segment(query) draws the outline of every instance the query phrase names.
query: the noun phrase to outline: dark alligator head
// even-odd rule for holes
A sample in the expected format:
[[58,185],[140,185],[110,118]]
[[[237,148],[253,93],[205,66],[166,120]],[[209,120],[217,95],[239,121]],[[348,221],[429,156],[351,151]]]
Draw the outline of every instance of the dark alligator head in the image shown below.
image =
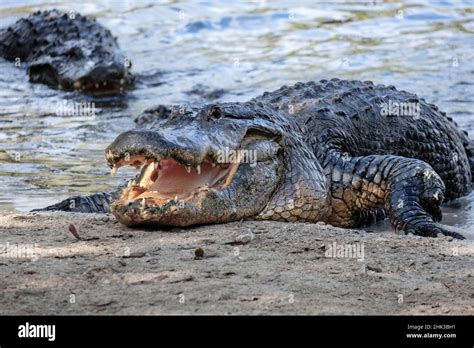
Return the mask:
[[110,32],[99,24],[96,20],[79,14],[68,13],[62,13],[56,10],[49,11],[38,11],[26,18],[22,18],[12,25],[0,32],[0,56],[13,61],[18,60],[22,63],[28,63],[28,73],[32,82],[44,83],[58,89],[69,90],[79,90],[84,93],[93,95],[116,94],[121,92],[130,87],[133,82],[133,77],[129,71],[131,64],[122,54],[115,39]]
[[186,226],[196,224],[225,222],[247,218],[295,221],[300,220],[317,220],[325,213],[327,190],[321,168],[310,151],[305,146],[293,123],[276,111],[255,101],[244,103],[225,103],[192,110],[177,107],[158,114],[151,111],[146,116],[156,118],[151,129],[136,129],[120,134],[106,150],[106,158],[113,171],[124,165],[142,167],[140,175],[123,189],[119,198],[112,203],[111,208],[114,215],[125,225],[159,225]]

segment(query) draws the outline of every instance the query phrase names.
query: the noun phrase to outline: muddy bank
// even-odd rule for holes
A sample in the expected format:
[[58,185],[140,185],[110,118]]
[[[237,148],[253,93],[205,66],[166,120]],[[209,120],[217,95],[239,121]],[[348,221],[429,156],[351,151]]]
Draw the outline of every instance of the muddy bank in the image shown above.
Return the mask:
[[393,233],[373,233],[340,229],[322,224],[300,224],[269,222],[243,222],[183,229],[158,230],[130,229],[116,222],[113,216],[87,215],[64,213],[35,213],[15,214],[3,213],[0,218],[0,313],[7,314],[468,314],[474,315],[473,241],[460,241],[445,237],[437,239],[397,235]]

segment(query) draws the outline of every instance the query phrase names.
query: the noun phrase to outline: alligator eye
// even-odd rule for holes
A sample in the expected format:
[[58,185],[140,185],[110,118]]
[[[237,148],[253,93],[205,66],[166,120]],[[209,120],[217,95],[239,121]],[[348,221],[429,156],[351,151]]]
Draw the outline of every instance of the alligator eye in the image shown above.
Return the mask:
[[209,114],[210,118],[214,119],[218,119],[222,117],[222,111],[220,107],[218,106],[212,106],[210,110],[209,109]]

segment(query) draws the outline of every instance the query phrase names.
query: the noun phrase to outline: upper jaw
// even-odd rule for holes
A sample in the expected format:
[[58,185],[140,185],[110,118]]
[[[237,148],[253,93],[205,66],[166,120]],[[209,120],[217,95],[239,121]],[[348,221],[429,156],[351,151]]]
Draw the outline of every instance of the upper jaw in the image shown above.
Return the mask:
[[229,138],[221,139],[221,142],[216,144],[206,134],[193,135],[184,131],[176,134],[172,131],[166,132],[162,132],[150,130],[131,130],[121,134],[105,149],[107,163],[111,168],[121,166],[123,161],[135,156],[141,156],[146,160],[151,159],[157,161],[164,159],[171,158],[185,166],[194,167],[201,165],[204,160],[208,160],[216,164],[223,164],[219,162],[219,154],[222,149],[238,149],[245,133],[239,134],[236,130],[235,135],[235,139],[229,140]]

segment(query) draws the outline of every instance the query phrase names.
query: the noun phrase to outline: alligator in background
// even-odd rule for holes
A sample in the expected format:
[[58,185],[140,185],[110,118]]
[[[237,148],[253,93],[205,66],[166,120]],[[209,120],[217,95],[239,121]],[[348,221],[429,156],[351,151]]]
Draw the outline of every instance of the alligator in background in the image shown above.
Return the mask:
[[[70,210],[82,212],[112,212],[118,220],[128,226],[143,225],[185,226],[197,224],[221,223],[243,219],[314,222],[323,221],[335,226],[357,227],[387,216],[395,230],[422,236],[448,235],[458,238],[464,237],[435,223],[441,220],[441,203],[469,194],[471,190],[474,164],[474,148],[466,133],[460,130],[454,121],[436,107],[414,94],[398,90],[392,86],[375,85],[371,82],[332,79],[286,86],[243,103],[223,103],[194,108],[160,106],[146,111],[137,120],[138,124],[148,126],[121,133],[106,150],[106,158],[113,171],[124,165],[143,167],[139,176],[112,195],[101,193],[86,197],[72,197],[45,210]],[[418,107],[417,115],[397,115],[384,112],[383,106],[411,103]],[[252,164],[241,159],[246,153],[254,153]],[[232,159],[222,157],[223,153],[235,155]]]
[[116,40],[109,30],[100,25],[96,20],[76,13],[62,13],[58,10],[36,11],[26,18],[22,18],[8,28],[0,30],[0,56],[8,60],[21,63],[27,63],[30,81],[47,84],[52,87],[68,91],[78,90],[84,93],[93,95],[116,94],[120,93],[131,86],[134,79],[129,70],[131,63],[120,51]]

